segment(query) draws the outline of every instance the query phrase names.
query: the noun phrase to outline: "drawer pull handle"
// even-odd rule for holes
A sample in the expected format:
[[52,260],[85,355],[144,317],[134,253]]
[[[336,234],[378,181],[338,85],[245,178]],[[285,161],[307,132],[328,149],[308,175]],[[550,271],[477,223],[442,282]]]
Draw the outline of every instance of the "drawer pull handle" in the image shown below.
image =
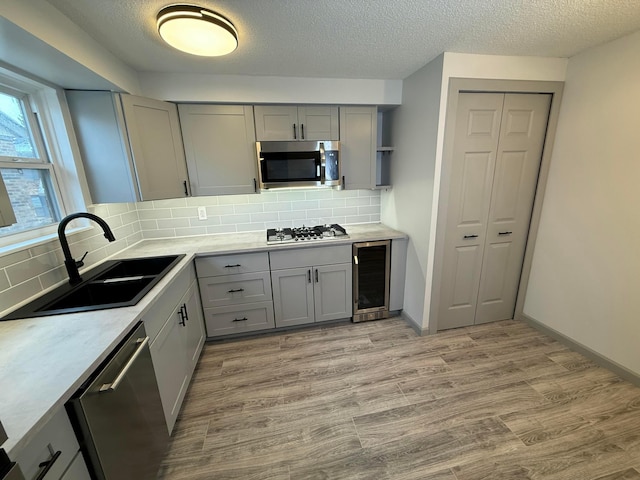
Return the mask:
[[225,265],[224,269],[225,268],[232,268],[239,267],[242,265],[240,264],[237,264],[233,265]]
[[462,238],[467,239],[478,238],[478,235],[474,235],[476,234],[472,235],[464,235],[464,237]]
[[[46,476],[49,471],[53,466],[60,456],[62,452],[59,450],[52,454],[50,459],[41,463],[37,466],[42,469],[38,475],[35,480],[43,480]],[[50,451],[53,451],[50,445],[49,447]]]
[[246,321],[248,320],[245,316],[244,318],[237,318],[232,321],[234,322]]
[[510,231],[503,231],[498,233],[499,236],[510,235],[514,232]]
[[229,293],[243,292],[245,290],[242,288],[238,289],[232,289],[227,292]]

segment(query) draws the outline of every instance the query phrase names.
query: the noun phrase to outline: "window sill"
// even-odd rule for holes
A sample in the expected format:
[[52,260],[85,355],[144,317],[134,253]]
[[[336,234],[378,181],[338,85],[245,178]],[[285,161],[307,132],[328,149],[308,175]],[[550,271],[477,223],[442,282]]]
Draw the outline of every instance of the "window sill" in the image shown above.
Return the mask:
[[[4,246],[0,245],[0,258],[17,252],[44,245],[54,241],[58,242],[58,236],[57,231],[39,236],[38,237],[10,244]],[[78,233],[89,230],[93,227],[89,226],[82,226],[65,231],[68,238]],[[51,248],[51,250],[61,247],[58,245]]]

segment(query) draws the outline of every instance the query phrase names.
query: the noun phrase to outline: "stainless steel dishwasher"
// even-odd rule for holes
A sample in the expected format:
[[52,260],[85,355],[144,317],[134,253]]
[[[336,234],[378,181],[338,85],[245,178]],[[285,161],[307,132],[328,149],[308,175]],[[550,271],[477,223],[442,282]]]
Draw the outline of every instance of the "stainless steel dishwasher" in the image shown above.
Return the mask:
[[67,406],[69,412],[80,439],[81,448],[94,478],[101,480],[136,480],[155,479],[169,440],[168,432],[151,357],[144,325],[140,323],[119,346],[116,351],[81,388]]

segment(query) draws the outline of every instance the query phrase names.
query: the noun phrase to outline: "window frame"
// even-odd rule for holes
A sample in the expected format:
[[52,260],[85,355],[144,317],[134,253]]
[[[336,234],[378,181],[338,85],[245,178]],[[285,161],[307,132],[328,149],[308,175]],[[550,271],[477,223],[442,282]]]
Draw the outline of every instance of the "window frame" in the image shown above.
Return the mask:
[[[49,171],[51,190],[50,194],[55,198],[57,204],[55,208],[60,219],[73,211],[86,211],[86,206],[91,203],[79,158],[79,154],[72,128],[72,124],[63,90],[42,80],[29,78],[22,74],[17,73],[0,63],[0,88],[2,92],[19,98],[23,101],[25,119],[28,124],[38,158],[29,159],[20,157],[19,161],[10,160],[15,157],[0,156],[0,168],[45,169]],[[0,237],[0,255],[24,248],[37,245],[57,237],[58,221],[49,225],[26,230]]]

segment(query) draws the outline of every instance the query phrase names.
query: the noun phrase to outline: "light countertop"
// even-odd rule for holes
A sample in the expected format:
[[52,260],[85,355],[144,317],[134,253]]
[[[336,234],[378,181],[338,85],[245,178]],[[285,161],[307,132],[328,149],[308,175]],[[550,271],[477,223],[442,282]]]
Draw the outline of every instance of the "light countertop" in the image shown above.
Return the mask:
[[7,321],[0,321],[0,419],[9,438],[3,446],[13,459],[18,453],[63,405],[127,334],[136,325],[177,275],[183,271],[195,257],[200,256],[299,248],[309,248],[366,241],[408,238],[404,234],[380,224],[347,225],[350,238],[298,244],[266,245],[265,232],[256,232],[190,237],[144,240],[112,257],[125,258],[185,253],[185,257],[135,306],[89,312]]

